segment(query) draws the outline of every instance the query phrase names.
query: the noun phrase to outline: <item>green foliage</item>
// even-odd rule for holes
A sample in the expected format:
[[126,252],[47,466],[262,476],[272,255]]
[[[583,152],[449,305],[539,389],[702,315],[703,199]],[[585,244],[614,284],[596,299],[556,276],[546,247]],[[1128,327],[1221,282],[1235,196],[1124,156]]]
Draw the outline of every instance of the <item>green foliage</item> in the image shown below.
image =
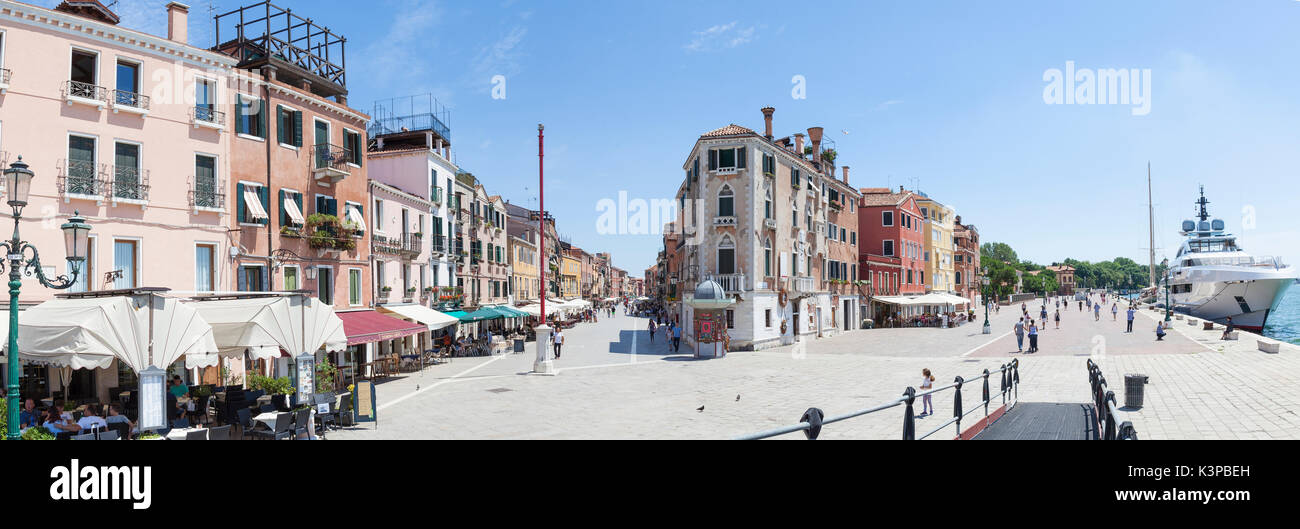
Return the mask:
[[316,213],[307,217],[305,229],[307,233],[309,247],[316,249],[329,249],[345,251],[353,251],[356,247],[356,239],[348,234],[355,232],[355,227],[344,223],[337,216]]
[[56,436],[41,426],[34,426],[24,431],[21,437],[22,440],[54,440]]
[[316,392],[327,392],[333,390],[333,382],[338,370],[327,358],[316,364]]
[[268,394],[277,395],[289,395],[293,393],[293,389],[290,379],[287,377],[274,378],[251,373],[248,377],[248,388],[254,390],[264,390]]
[[1008,244],[997,242],[989,242],[981,245],[981,263],[987,266],[990,262],[995,260],[1001,262],[1015,264],[1020,262],[1015,251]]
[[6,399],[0,399],[0,436],[6,436],[8,431],[7,424],[8,417],[7,408],[8,403]]
[[153,432],[145,432],[138,435],[138,440],[142,440],[155,439],[161,438],[161,435]]

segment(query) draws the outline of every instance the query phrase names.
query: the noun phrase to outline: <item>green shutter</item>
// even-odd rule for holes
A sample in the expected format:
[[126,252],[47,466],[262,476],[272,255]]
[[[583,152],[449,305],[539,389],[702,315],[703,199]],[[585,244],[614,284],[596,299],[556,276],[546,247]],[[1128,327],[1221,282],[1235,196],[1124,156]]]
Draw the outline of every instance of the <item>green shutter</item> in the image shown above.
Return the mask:
[[239,134],[248,134],[243,118],[243,110],[245,106],[244,97],[238,93],[235,108],[235,118],[236,132]]
[[302,134],[303,132],[303,116],[301,111],[294,111],[293,136],[293,145],[299,147],[303,146]]
[[258,189],[258,194],[263,210],[267,212],[267,219],[258,222],[262,225],[269,225],[269,188],[260,185]]
[[266,101],[263,99],[259,99],[258,124],[259,131],[256,135],[264,139],[267,139],[267,116]]
[[236,191],[237,203],[237,222],[241,223],[246,222],[245,205],[243,191],[244,184],[240,183],[237,183]]
[[289,226],[289,221],[284,203],[285,204],[286,193],[284,189],[278,190],[278,198],[280,225],[283,226]]
[[284,118],[284,113],[286,109],[282,106],[278,105],[276,107],[276,112],[277,142],[281,144],[286,144],[288,143],[286,139],[285,130],[287,124]]

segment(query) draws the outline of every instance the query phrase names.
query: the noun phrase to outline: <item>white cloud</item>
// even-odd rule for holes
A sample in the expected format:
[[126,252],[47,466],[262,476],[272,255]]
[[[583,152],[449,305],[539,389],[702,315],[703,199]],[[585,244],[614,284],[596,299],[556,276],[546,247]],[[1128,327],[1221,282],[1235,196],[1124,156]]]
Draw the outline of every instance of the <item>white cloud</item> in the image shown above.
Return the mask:
[[879,104],[876,108],[876,110],[882,110],[886,109],[891,106],[898,105],[904,102],[901,100],[888,100]]
[[392,17],[382,39],[371,41],[360,56],[367,57],[357,69],[377,86],[400,86],[403,93],[421,93],[430,91],[431,87],[420,84],[429,78],[429,59],[437,46],[430,28],[436,25],[441,13],[433,0],[422,0],[398,10]]
[[515,26],[506,34],[494,42],[480,49],[473,59],[474,73],[472,84],[480,84],[484,90],[490,90],[488,79],[495,75],[503,75],[508,77],[520,71],[523,52],[518,49],[527,33],[527,28],[520,26]]
[[693,52],[707,52],[733,48],[752,42],[756,37],[756,26],[738,27],[738,21],[733,21],[727,24],[713,26],[705,30],[693,32],[695,36],[692,41],[683,47],[687,50]]

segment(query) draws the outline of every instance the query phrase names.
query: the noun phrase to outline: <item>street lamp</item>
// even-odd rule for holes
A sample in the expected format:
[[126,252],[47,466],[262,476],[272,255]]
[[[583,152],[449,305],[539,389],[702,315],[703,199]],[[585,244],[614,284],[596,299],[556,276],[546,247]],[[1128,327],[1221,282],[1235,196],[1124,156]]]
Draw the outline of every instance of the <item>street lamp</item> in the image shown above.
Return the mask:
[[[76,282],[87,253],[88,234],[91,228],[77,212],[61,228],[64,234],[67,259],[71,269],[71,278],[64,274],[51,281],[45,276],[36,247],[20,238],[19,227],[23,208],[27,205],[31,184],[35,174],[20,157],[3,172],[5,186],[9,191],[8,205],[13,209],[14,229],[11,240],[0,242],[0,246],[5,249],[5,259],[0,261],[0,272],[2,274],[8,260],[10,297],[9,318],[9,336],[7,366],[8,378],[7,390],[8,420],[7,438],[13,441],[20,438],[19,410],[20,406],[18,335],[18,298],[22,284],[22,274],[30,276],[34,273],[41,284],[49,288],[61,290],[69,288]],[[32,257],[26,257],[29,250]]]
[[1167,327],[1171,319],[1170,286],[1170,277],[1168,271],[1166,271],[1165,283],[1166,299],[1166,310],[1165,321]]
[[988,276],[988,268],[984,267],[981,274],[982,289],[985,293],[982,300],[985,308],[985,314],[984,323],[982,329],[982,334],[991,334],[991,325],[989,321],[989,305],[987,295],[987,291],[990,284],[990,280]]

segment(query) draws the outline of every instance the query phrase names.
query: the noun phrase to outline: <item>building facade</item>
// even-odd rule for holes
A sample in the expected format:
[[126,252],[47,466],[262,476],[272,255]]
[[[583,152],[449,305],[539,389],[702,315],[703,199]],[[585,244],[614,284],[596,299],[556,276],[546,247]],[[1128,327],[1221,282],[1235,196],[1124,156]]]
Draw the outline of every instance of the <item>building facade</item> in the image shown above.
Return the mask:
[[953,232],[954,213],[952,209],[921,193],[917,193],[917,203],[925,220],[924,224],[926,278],[922,281],[929,292],[955,292]]
[[1076,285],[1075,280],[1075,268],[1071,266],[1062,264],[1045,267],[1054,273],[1058,286],[1057,295],[1071,296],[1074,294]]
[[954,244],[954,280],[957,286],[957,294],[971,300],[973,306],[978,303],[982,292],[980,242],[978,229],[973,225],[963,223],[960,214],[954,220],[953,240]]
[[539,280],[538,265],[539,255],[537,243],[537,231],[528,231],[519,236],[511,235],[509,239],[508,248],[511,261],[511,274],[509,290],[512,304],[521,304],[539,301],[541,289]]
[[859,264],[867,285],[866,315],[880,325],[892,316],[900,316],[903,311],[900,307],[872,299],[877,296],[917,295],[925,293],[925,270],[924,218],[917,202],[917,196],[900,188],[897,192],[884,188],[863,188],[859,199],[858,222],[861,239],[859,243]]

